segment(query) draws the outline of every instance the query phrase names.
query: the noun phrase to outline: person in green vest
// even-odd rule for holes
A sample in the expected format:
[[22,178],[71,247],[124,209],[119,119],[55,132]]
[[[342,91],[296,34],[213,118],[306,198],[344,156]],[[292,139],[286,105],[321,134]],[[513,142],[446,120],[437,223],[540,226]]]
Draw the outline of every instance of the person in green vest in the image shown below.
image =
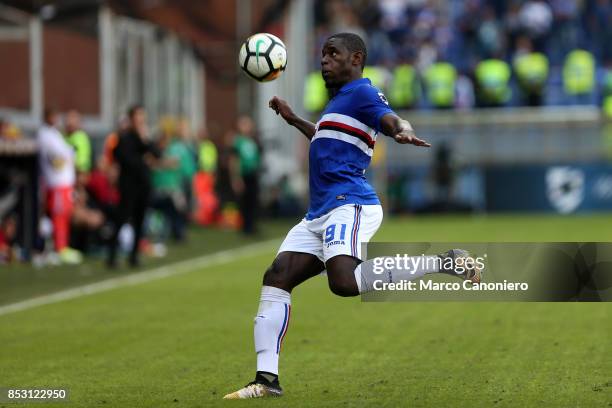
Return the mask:
[[393,70],[392,81],[387,93],[389,100],[391,106],[396,109],[409,109],[415,107],[420,96],[420,91],[417,74],[416,70],[412,64],[406,62],[399,65]]
[[455,101],[455,89],[457,77],[456,69],[449,62],[439,61],[430,65],[424,72],[423,78],[427,97],[429,103],[433,108],[440,109],[446,109],[453,108]]
[[509,65],[497,55],[492,58],[484,60],[477,64],[475,73],[477,89],[477,97],[478,105],[482,107],[494,107],[503,106],[507,104],[511,97],[511,90],[509,86],[509,82],[511,77],[511,70]]
[[373,85],[378,88],[385,93],[387,87],[387,83],[390,75],[388,71],[384,67],[374,66],[365,66],[363,70],[363,78],[369,78],[372,84]]
[[603,88],[602,92],[603,96],[603,112],[604,116],[607,120],[612,121],[612,57],[609,57],[605,63],[605,70],[603,78]]
[[261,149],[255,138],[255,126],[253,120],[247,116],[241,116],[237,122],[237,132],[234,137],[231,150],[231,154],[229,166],[231,184],[235,194],[238,198],[240,211],[242,218],[242,232],[249,235],[257,232],[256,222],[258,213],[259,199],[259,172],[261,161]]
[[521,93],[523,104],[530,106],[541,106],[546,83],[548,78],[549,70],[549,60],[545,55],[539,52],[534,52],[531,41],[527,36],[518,37],[517,44],[517,49],[513,59],[513,65]]
[[92,165],[92,152],[90,139],[86,132],[81,127],[81,120],[79,112],[75,110],[71,110],[67,112],[65,119],[65,140],[75,151],[75,168],[78,173],[87,174],[91,171]]
[[564,90],[571,103],[576,104],[586,104],[590,102],[592,97],[595,85],[595,59],[592,53],[583,49],[576,49],[568,53],[565,60],[562,73],[563,77]]
[[199,171],[213,175],[216,173],[218,165],[218,151],[215,143],[210,140],[210,137],[207,129],[202,129],[199,134],[198,157],[198,161]]
[[216,191],[217,179],[217,173],[219,157],[217,146],[210,138],[209,130],[205,127],[199,130],[197,151],[198,153],[198,171],[193,180],[194,206],[192,214],[192,219],[200,225],[211,225],[219,220],[219,198]]
[[[329,99],[328,91],[326,87],[320,71],[313,71],[306,78],[304,89],[304,99],[303,101],[305,110],[311,113],[318,113],[322,111],[326,105]],[[385,89],[389,74],[385,68],[374,66],[366,66],[363,71],[363,77],[369,78],[374,86],[378,87],[380,89]]]
[[318,113],[322,111],[328,102],[328,92],[325,86],[325,83],[319,70],[311,73],[306,77],[304,88],[304,107],[307,112],[314,113]]

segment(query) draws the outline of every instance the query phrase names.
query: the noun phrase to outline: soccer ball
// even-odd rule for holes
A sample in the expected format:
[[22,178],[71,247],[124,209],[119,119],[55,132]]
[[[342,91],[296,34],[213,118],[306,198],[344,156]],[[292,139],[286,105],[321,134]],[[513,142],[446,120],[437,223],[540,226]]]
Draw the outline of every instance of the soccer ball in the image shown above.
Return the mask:
[[283,42],[277,37],[271,34],[265,33],[258,33],[249,37],[243,44],[240,50],[239,57],[239,63],[244,72],[254,79],[261,82],[271,81],[279,77],[286,67],[287,63],[287,59],[286,48]]

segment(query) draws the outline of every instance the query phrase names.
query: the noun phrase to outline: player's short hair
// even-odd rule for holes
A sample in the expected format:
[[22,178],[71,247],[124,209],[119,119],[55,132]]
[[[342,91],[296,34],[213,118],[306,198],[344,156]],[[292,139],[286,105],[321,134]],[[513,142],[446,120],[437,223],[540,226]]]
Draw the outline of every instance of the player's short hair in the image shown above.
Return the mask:
[[336,38],[336,39],[340,39],[350,52],[360,52],[363,54],[362,67],[362,71],[365,66],[367,58],[367,51],[364,40],[358,35],[353,33],[342,32],[344,33],[340,33],[334,34],[328,38],[328,40]]

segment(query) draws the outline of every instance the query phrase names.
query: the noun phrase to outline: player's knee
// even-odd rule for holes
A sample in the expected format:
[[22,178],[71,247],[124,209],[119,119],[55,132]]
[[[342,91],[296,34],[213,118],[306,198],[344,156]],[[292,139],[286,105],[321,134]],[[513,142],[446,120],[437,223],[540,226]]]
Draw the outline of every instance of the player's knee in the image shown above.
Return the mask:
[[289,291],[291,290],[286,266],[281,262],[276,258],[266,271],[264,275],[263,281],[263,285],[276,287],[282,289]]
[[353,272],[347,268],[342,269],[331,267],[333,268],[328,268],[328,284],[331,292],[338,296],[345,297],[355,296],[359,294],[358,288],[356,284]]
[[356,296],[358,293],[357,288],[355,282],[352,282],[348,279],[330,279],[328,282],[330,290],[337,296],[346,297]]
[[328,274],[328,282],[330,290],[336,295],[344,297],[355,296],[359,294],[358,287],[355,280],[354,270],[359,263],[353,258],[346,256],[333,257],[326,265]]

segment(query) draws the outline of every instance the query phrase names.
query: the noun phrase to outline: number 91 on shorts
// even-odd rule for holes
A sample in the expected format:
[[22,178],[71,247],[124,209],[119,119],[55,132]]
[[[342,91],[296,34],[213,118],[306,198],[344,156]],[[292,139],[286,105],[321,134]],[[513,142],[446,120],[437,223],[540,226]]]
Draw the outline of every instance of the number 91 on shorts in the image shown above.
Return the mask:
[[368,242],[380,227],[383,216],[381,205],[370,205],[348,204],[336,208],[318,218],[310,220],[304,219],[290,230],[279,249],[278,253],[287,251],[309,253],[314,255],[324,262],[337,255],[348,255],[362,260],[362,245]]

